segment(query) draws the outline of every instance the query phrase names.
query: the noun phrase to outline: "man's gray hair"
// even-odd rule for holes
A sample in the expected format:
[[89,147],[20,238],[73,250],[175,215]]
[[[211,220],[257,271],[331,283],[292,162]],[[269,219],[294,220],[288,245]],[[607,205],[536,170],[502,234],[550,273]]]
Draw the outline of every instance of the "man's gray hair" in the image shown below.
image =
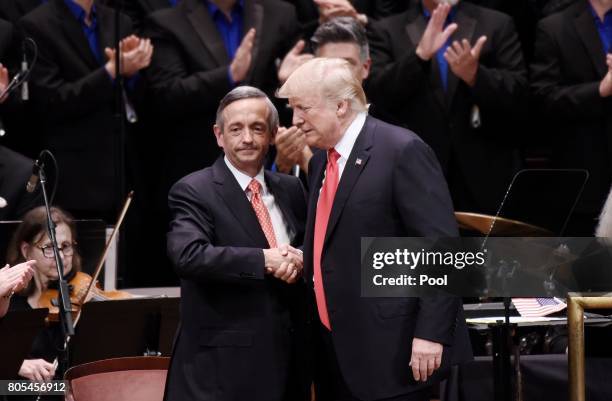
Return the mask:
[[277,109],[265,93],[257,88],[249,86],[238,86],[225,95],[220,102],[216,114],[216,124],[221,130],[223,133],[223,126],[224,122],[223,117],[223,112],[225,108],[235,101],[246,99],[264,99],[266,102],[269,110],[267,118],[267,123],[271,133],[275,134],[277,131],[279,123],[279,118]]
[[315,32],[311,39],[313,46],[313,50],[316,54],[317,49],[328,43],[349,43],[357,45],[359,49],[361,62],[365,62],[369,57],[369,46],[365,29],[363,25],[354,18],[350,17],[336,17],[320,25]]

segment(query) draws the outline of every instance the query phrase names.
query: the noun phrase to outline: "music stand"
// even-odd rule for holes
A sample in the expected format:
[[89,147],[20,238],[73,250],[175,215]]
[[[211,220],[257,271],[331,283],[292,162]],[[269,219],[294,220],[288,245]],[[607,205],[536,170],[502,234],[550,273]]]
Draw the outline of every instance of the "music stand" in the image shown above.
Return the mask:
[[159,333],[159,344],[157,349],[161,354],[163,356],[171,356],[175,337],[180,320],[180,298],[175,297],[173,298],[164,298],[165,300],[161,306],[161,319]]
[[81,313],[81,319],[77,327],[77,331],[71,342],[71,362],[70,367],[98,360],[130,356],[157,355],[160,342],[160,323],[162,319],[162,310],[165,304],[173,302],[171,298],[157,298],[153,299],[131,299],[84,303]]
[[[569,169],[528,169],[519,171],[512,180],[495,216],[460,213],[457,219],[461,226],[488,236],[561,236],[565,229],[587,181],[589,173],[585,170]],[[489,325],[493,335],[494,391],[496,401],[509,401],[512,397],[511,369],[510,358],[512,342],[510,319],[510,298],[503,298],[505,321]],[[518,361],[519,355],[515,351],[515,363],[520,366]]]
[[0,378],[4,380],[19,379],[18,373],[22,363],[30,354],[34,340],[37,335],[44,327],[45,323],[45,319],[48,314],[48,308],[18,311],[12,311],[2,318],[0,318],[0,343],[4,349],[10,349],[10,352],[2,352],[0,367]]

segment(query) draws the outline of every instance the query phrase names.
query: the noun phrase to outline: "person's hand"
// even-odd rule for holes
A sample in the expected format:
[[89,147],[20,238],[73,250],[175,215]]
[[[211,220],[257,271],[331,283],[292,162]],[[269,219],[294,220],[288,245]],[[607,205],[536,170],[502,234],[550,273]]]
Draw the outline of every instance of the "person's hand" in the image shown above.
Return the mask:
[[473,48],[467,39],[464,39],[460,42],[455,40],[452,45],[448,47],[444,54],[445,59],[448,63],[450,70],[458,77],[471,87],[475,85],[478,68],[480,55],[483,47],[487,39],[486,36],[480,36]]
[[427,340],[418,338],[414,338],[412,344],[412,354],[410,364],[412,370],[413,376],[416,381],[421,381],[425,382],[429,376],[433,374],[434,370],[439,368],[441,364],[443,348],[441,344]]
[[25,288],[32,277],[34,273],[34,269],[37,261],[32,260],[13,266],[12,268],[7,264],[4,268],[0,269],[0,296],[9,296],[16,292],[18,292]]
[[302,272],[303,266],[303,256],[301,251],[288,245],[282,245],[278,248],[266,249],[263,250],[264,254],[266,273],[273,275],[274,277],[290,284],[295,282]]
[[278,131],[275,137],[274,142],[277,152],[275,162],[279,171],[286,173],[291,171],[292,167],[297,164],[301,166],[303,164],[304,152],[304,148],[308,147],[304,133],[298,128],[294,126],[287,128],[283,127],[279,127]]
[[359,14],[353,6],[348,0],[314,0],[314,1],[318,8],[319,14],[319,22],[323,23],[331,19],[338,17],[351,17],[356,19],[363,24],[367,24],[367,17],[363,14]]
[[612,96],[612,54],[607,54],[606,58],[606,62],[608,67],[608,71],[600,83],[599,90],[601,97],[607,97]]
[[299,40],[294,46],[286,55],[283,60],[278,71],[278,79],[281,84],[285,82],[292,73],[300,66],[306,62],[315,57],[311,54],[302,54],[303,49],[304,51],[305,44],[304,40]]
[[[5,91],[9,84],[9,74],[7,68],[0,64],[0,93],[4,92]],[[8,94],[0,98],[0,104],[4,102],[8,97]]]
[[27,359],[23,361],[23,362],[18,372],[19,376],[23,377],[32,381],[47,381],[52,380],[55,374],[55,367],[50,363],[43,359]]
[[255,38],[256,32],[254,28],[251,28],[242,40],[240,45],[236,51],[234,58],[230,65],[230,74],[233,81],[237,83],[243,81],[246,77],[250,68],[252,60],[252,50]]
[[[124,39],[120,44],[121,52],[121,72],[123,76],[130,77],[134,76],[138,71],[149,66],[150,64],[154,48],[149,38],[144,39],[133,36]],[[108,73],[113,79],[116,77],[115,64],[115,49],[106,48],[105,53],[107,60],[105,67]]]
[[120,41],[120,47],[122,52],[128,52],[133,50],[137,48],[140,43],[140,39],[135,35],[133,34],[125,38]]
[[436,53],[447,41],[450,36],[455,32],[458,27],[456,23],[451,23],[444,29],[444,25],[451,8],[450,4],[439,4],[433,11],[426,28],[416,49],[417,56],[423,60],[427,61],[431,59]]

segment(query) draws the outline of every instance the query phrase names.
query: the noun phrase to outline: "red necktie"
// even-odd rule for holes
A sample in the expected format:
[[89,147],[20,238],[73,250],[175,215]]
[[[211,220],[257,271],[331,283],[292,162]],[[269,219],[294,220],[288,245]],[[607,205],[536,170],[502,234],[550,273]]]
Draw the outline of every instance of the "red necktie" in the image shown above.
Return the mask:
[[328,314],[325,295],[322,278],[321,263],[323,245],[330,215],[339,180],[339,172],[337,162],[340,156],[334,148],[328,150],[325,178],[319,196],[316,212],[314,231],[313,257],[314,269],[314,287],[317,306],[320,319],[323,325],[331,331],[331,326]]
[[252,179],[247,188],[251,193],[251,204],[266,238],[271,248],[276,248],[277,246],[276,238],[270,216],[267,208],[261,198],[261,184],[256,179]]

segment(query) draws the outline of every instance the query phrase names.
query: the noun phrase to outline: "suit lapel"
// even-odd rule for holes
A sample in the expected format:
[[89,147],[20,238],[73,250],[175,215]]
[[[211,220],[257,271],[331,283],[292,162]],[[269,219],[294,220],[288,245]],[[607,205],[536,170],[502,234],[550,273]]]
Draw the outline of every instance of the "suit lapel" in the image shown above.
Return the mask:
[[[457,29],[451,37],[449,42],[460,41],[464,39],[468,40],[472,46],[475,45],[473,36],[476,28],[476,20],[464,12],[460,4],[456,6],[456,16],[455,21],[458,25]],[[460,81],[460,79],[448,68],[448,74],[447,103],[447,107],[450,107]]]
[[170,3],[169,0],[141,0],[141,5],[142,3],[143,7],[147,12],[147,14],[149,14],[157,10],[170,7]]
[[242,36],[243,38],[249,30],[249,29],[254,28],[256,32],[252,50],[252,56],[251,67],[247,77],[246,82],[252,82],[255,69],[254,67],[257,66],[257,60],[261,44],[263,20],[264,20],[264,9],[262,4],[255,0],[254,1],[246,0],[244,4],[244,16]]
[[355,143],[351,153],[343,171],[334,200],[327,228],[324,244],[327,242],[337,223],[352,190],[362,172],[366,167],[370,154],[370,149],[373,144],[373,136],[376,123],[371,117],[367,117],[364,125]]
[[592,61],[597,74],[602,77],[605,75],[607,70],[605,62],[605,55],[599,34],[598,34],[593,15],[591,13],[588,7],[584,7],[581,12],[579,12],[574,20],[574,24],[578,35],[582,41]]
[[269,245],[253,209],[244,192],[240,187],[237,181],[225,163],[223,157],[219,157],[213,166],[214,181],[217,185],[217,190],[220,195],[231,212],[239,223],[258,246],[267,249]]
[[80,56],[80,58],[88,64],[90,68],[95,69],[99,67],[99,64],[91,50],[91,49],[79,22],[64,3],[64,0],[55,0],[54,5],[56,7],[58,20],[56,21],[64,32],[66,38],[71,44]]
[[293,208],[291,206],[291,201],[288,193],[285,188],[282,188],[279,176],[268,171],[264,171],[265,179],[267,187],[274,196],[275,201],[278,206],[279,207],[288,226],[289,231],[297,234],[298,230],[296,223],[297,220],[293,212]]
[[203,1],[197,0],[183,0],[187,15],[187,17],[200,40],[211,54],[219,66],[229,64],[230,62],[223,40],[216,27],[214,22],[209,13]]
[[[422,7],[414,1],[412,7],[413,12],[408,15],[408,22],[405,29],[408,36],[414,48],[417,47],[426,28],[427,24],[425,17],[421,13]],[[445,110],[446,106],[445,94],[441,84],[439,69],[437,60],[435,54],[431,61],[430,83],[433,90],[435,99],[437,100],[443,110]]]

